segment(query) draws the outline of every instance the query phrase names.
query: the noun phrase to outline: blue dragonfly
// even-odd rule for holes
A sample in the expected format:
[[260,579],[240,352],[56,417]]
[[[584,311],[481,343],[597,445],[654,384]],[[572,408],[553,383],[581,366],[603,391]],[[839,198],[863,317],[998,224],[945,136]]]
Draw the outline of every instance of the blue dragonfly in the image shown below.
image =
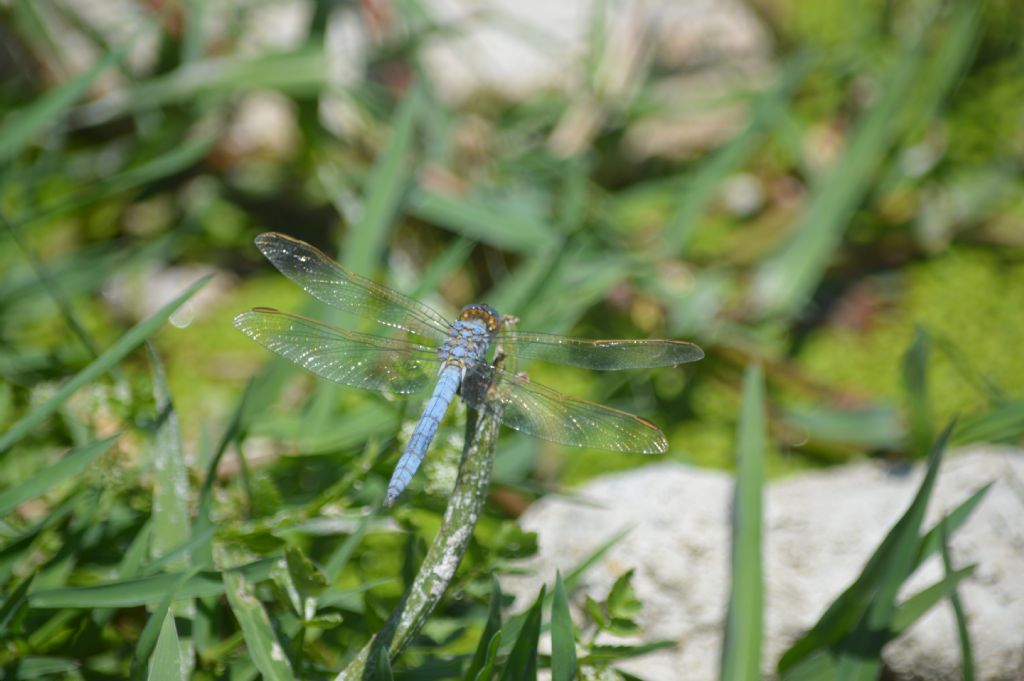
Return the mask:
[[497,312],[485,304],[467,304],[453,322],[424,304],[349,271],[311,245],[278,233],[263,233],[256,238],[256,245],[277,269],[317,299],[340,310],[374,321],[385,327],[383,335],[359,333],[267,307],[256,307],[235,317],[234,326],[263,346],[324,379],[349,386],[401,395],[417,393],[434,384],[433,392],[389,482],[384,505],[391,506],[419,467],[456,392],[473,408],[483,408],[486,399],[500,402],[502,423],[512,428],[562,445],[651,454],[667,451],[665,435],[653,423],[632,414],[594,403],[570,398],[488,361],[488,352],[496,340],[508,357],[541,360],[594,370],[609,370],[664,367],[702,359],[703,351],[694,344],[677,340],[590,340],[509,330]]

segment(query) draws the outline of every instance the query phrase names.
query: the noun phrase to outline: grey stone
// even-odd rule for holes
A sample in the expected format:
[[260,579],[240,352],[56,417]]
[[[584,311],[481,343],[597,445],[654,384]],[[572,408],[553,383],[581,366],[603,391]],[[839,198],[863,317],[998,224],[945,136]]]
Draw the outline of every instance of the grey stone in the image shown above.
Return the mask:
[[[505,579],[504,586],[527,602],[534,597],[541,581],[552,582],[556,568],[566,572],[621,529],[632,528],[628,535],[586,574],[583,592],[603,596],[618,576],[635,567],[634,586],[643,605],[641,640],[670,639],[679,645],[620,665],[648,681],[717,678],[729,581],[730,506],[734,483],[728,474],[673,464],[661,464],[596,479],[579,491],[579,500],[549,497],[535,504],[522,518],[524,528],[539,532],[540,555],[529,563],[534,576]],[[766,593],[764,672],[770,675],[780,655],[856,577],[862,566],[913,498],[922,477],[922,467],[900,469],[866,463],[827,471],[807,473],[769,484],[765,489],[764,562]],[[975,447],[946,456],[926,519],[927,527],[990,480],[996,482],[968,522],[953,536],[949,546],[955,568],[976,562],[976,572],[959,587],[973,645],[977,678],[992,681],[1024,678],[1024,467],[1022,452],[1005,448]],[[951,607],[944,601],[884,650],[884,659],[897,679],[959,679],[959,646]],[[901,599],[940,579],[942,564],[934,556],[910,578]]]

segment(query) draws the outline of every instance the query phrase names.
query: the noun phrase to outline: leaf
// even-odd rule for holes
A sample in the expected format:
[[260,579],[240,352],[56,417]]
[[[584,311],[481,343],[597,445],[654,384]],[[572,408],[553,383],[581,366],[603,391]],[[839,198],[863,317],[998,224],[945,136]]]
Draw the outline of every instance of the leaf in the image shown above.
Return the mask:
[[262,676],[269,681],[289,681],[295,678],[289,661],[275,635],[268,616],[261,602],[256,598],[252,586],[240,571],[225,571],[223,575],[224,587],[231,609],[241,627],[249,655]]
[[606,629],[609,625],[609,620],[604,611],[604,608],[595,600],[588,595],[585,595],[584,608],[593,623],[600,629]]
[[75,478],[100,456],[105,453],[119,436],[116,435],[86,446],[72,450],[57,462],[41,471],[28,480],[0,493],[0,515],[5,515],[23,503],[38,497],[51,488],[67,480]]
[[[500,583],[492,573],[491,580],[491,592],[487,619],[476,650],[468,668],[463,678],[469,681],[473,681],[487,665],[488,658],[491,652],[491,647],[496,636],[500,637],[501,619],[501,596]],[[493,658],[490,663],[493,667]]]
[[556,572],[556,579],[553,594],[551,616],[551,634],[552,646],[551,659],[552,681],[571,681],[576,678],[577,664],[575,645],[575,634],[569,608],[568,598],[560,573]]
[[149,681],[184,681],[182,670],[179,642],[173,615],[165,611],[160,632],[152,657],[148,677]]
[[631,569],[617,578],[609,592],[606,610],[611,617],[626,619],[631,618],[641,611],[642,605],[638,599],[632,586],[632,578],[636,570]]
[[149,318],[133,327],[105,352],[61,387],[54,395],[34,408],[11,427],[0,439],[0,454],[6,451],[54,413],[77,391],[108,371],[147,338],[157,331],[170,316],[210,280],[213,275],[208,275],[200,279],[181,295],[163,307]]
[[759,365],[749,365],[745,376],[737,446],[737,477],[733,513],[732,552],[732,580],[722,656],[722,679],[726,681],[757,680],[761,678],[761,654],[763,633],[764,603],[762,565],[762,500],[766,431],[764,409],[764,379]]
[[539,594],[534,604],[528,612],[525,620],[506,662],[505,668],[501,677],[501,681],[537,681],[537,653],[542,617],[542,608],[545,594],[546,586],[542,586]]

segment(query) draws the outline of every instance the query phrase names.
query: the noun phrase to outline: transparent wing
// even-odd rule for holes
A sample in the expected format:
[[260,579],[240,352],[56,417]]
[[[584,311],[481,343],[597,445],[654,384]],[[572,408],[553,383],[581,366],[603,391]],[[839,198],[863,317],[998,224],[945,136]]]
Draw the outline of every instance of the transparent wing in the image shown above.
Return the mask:
[[677,340],[631,340],[627,339],[605,340],[578,339],[552,335],[509,331],[500,336],[500,343],[510,356],[527,359],[536,359],[571,366],[597,370],[609,370],[647,368],[671,366],[703,359],[704,353],[696,344]]
[[447,334],[450,324],[443,316],[420,302],[359,276],[343,267],[318,249],[306,243],[274,232],[258,235],[254,243],[278,270],[319,300],[338,309],[396,328],[441,342]]
[[577,400],[539,384],[531,383],[525,376],[506,372],[488,365],[474,368],[467,374],[462,387],[463,400],[476,408],[483,408],[490,390],[494,390],[494,398],[503,406],[501,421],[512,428],[537,437],[565,445],[617,451],[653,454],[667,452],[667,442],[661,430],[651,422],[629,413],[587,401]]
[[353,387],[404,394],[417,392],[433,382],[437,367],[436,355],[430,348],[403,340],[385,338],[338,329],[310,319],[269,308],[254,308],[235,317],[234,326],[265,347],[322,378]]

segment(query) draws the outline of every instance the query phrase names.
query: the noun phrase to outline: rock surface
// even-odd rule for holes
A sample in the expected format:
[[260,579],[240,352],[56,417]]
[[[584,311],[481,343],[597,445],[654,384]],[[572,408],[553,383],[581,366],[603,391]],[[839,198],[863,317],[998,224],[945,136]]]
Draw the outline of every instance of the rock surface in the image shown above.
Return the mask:
[[[731,95],[764,87],[774,71],[771,34],[746,4],[737,0],[653,0],[649,2],[605,2],[598,0],[425,0],[422,6],[437,30],[426,39],[421,55],[425,73],[443,99],[457,107],[481,93],[514,102],[556,91],[568,93],[571,104],[550,136],[549,145],[559,155],[573,155],[587,148],[610,115],[629,105],[641,84],[648,84],[644,115],[631,120],[623,134],[623,152],[632,158],[690,156],[730,138],[747,120],[746,107]],[[332,13],[326,44],[330,80],[342,92],[365,78],[372,41],[377,40],[370,15],[354,6]],[[359,114],[343,96],[324,98],[320,116],[325,126],[341,135],[360,135]],[[410,29],[399,14],[391,14],[387,32],[399,34]]]
[[[556,567],[565,573],[622,528],[633,528],[587,575],[583,591],[603,596],[617,576],[635,567],[634,585],[644,609],[640,619],[647,639],[678,639],[677,647],[622,664],[622,668],[650,681],[716,679],[729,582],[729,519],[733,482],[728,474],[666,463],[597,479],[579,491],[585,502],[550,498],[539,502],[521,518],[524,528],[539,532],[540,554],[531,564],[534,577],[507,579],[504,586],[527,602],[534,597],[541,581],[552,582]],[[764,671],[770,673],[782,652],[846,588],[915,495],[923,469],[893,469],[870,463],[845,468],[806,474],[770,484],[765,490],[764,561],[766,592]],[[950,547],[954,567],[977,563],[976,572],[958,590],[966,610],[978,680],[1024,679],[1024,454],[1014,449],[977,447],[947,455],[926,517],[926,528],[988,481],[996,481],[967,523],[953,536]],[[884,650],[885,660],[896,679],[960,679],[958,643],[951,607],[944,601]],[[943,571],[937,558],[931,558],[911,579],[902,598],[936,581]]]
[[[767,87],[774,70],[772,33],[742,0],[652,0],[645,2],[585,0],[423,0],[424,17],[399,13],[388,3],[339,3],[330,15],[324,48],[327,86],[321,101],[321,122],[340,136],[365,136],[364,113],[349,100],[348,90],[368,77],[375,45],[433,26],[422,48],[422,67],[440,95],[455,107],[481,93],[517,102],[552,91],[567,92],[572,103],[551,136],[550,145],[558,154],[573,155],[587,148],[603,125],[631,102],[642,83],[647,87],[643,116],[633,116],[623,134],[623,152],[632,157],[691,157],[730,138],[747,122],[746,106],[734,94]],[[204,42],[197,56],[242,58],[296,50],[303,46],[314,5],[310,0],[275,0],[258,4],[232,0],[211,5],[201,13]],[[68,0],[69,16],[116,45],[131,45],[126,56],[136,74],[150,71],[158,60],[161,31],[179,35],[184,31],[184,15],[173,9],[164,14],[144,11],[133,0],[109,0],[103,3]],[[56,11],[43,16],[52,34],[61,36],[59,54],[47,59],[54,74],[85,70],[100,57],[91,40]],[[100,123],[127,106],[115,95],[130,81],[114,68],[102,77],[100,91],[112,94],[106,106],[84,107],[78,113],[83,123]],[[215,66],[212,61],[190,75],[194,77]],[[273,141],[256,140],[257,147],[273,147]],[[225,44],[231,46],[226,55],[219,52]]]

